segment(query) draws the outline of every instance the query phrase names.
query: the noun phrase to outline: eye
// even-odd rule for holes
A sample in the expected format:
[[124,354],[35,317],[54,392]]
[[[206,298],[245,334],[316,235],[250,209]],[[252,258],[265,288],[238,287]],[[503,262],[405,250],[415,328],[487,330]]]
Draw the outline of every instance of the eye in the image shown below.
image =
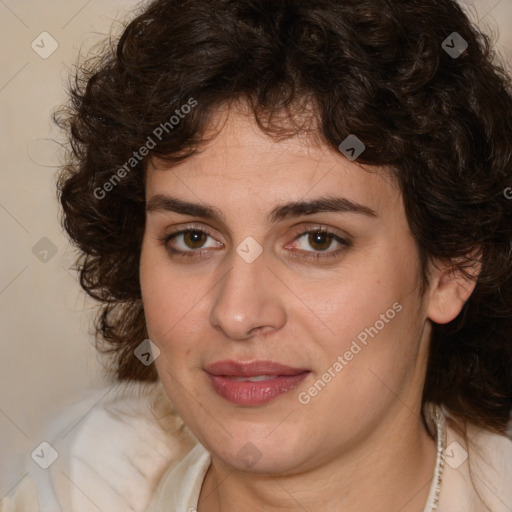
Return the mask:
[[[320,260],[339,257],[344,250],[351,245],[351,242],[322,227],[316,227],[307,231],[301,231],[294,239],[293,243],[297,244],[297,240],[305,239],[299,245],[299,252],[308,254],[300,257],[317,261]],[[218,242],[214,242],[209,246],[203,246],[209,238],[213,238],[209,232],[203,229],[197,228],[187,228],[165,236],[158,239],[164,244],[167,251],[172,255],[178,257],[200,257],[215,247],[222,247],[222,243]],[[333,251],[327,250],[332,247],[333,243],[338,244],[339,248]],[[313,251],[307,250],[304,245],[312,247]],[[289,244],[286,248],[290,248]]]
[[[320,260],[326,258],[334,258],[339,257],[344,250],[351,245],[351,242],[322,227],[316,227],[307,231],[299,233],[294,240],[295,244],[297,240],[305,239],[301,244],[298,244],[302,252],[312,253],[304,257],[308,259]],[[327,251],[332,246],[334,242],[341,247],[333,251]],[[305,248],[308,245],[315,250],[310,251]]]
[[[188,257],[193,257],[197,256],[197,253],[202,253],[203,246],[207,238],[212,238],[210,233],[202,229],[196,228],[191,229],[186,229],[173,233],[162,238],[161,240],[171,254]],[[212,247],[223,245],[219,243],[215,243]]]

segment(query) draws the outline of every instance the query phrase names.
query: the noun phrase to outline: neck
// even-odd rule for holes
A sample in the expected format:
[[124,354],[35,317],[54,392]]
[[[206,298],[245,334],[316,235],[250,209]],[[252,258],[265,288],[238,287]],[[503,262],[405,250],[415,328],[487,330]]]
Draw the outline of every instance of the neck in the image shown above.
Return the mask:
[[388,512],[395,509],[404,512],[423,512],[433,478],[436,458],[436,444],[427,432],[421,420],[414,416],[407,408],[401,406],[389,417],[393,418],[393,422],[382,423],[365,442],[347,452],[335,453],[320,466],[298,474],[277,475],[248,473],[236,470],[224,465],[219,459],[214,458],[206,475],[199,499],[198,512],[234,512],[240,510],[240,503],[244,503],[244,509],[286,512],[302,512],[306,510],[357,512],[368,510],[375,512]]

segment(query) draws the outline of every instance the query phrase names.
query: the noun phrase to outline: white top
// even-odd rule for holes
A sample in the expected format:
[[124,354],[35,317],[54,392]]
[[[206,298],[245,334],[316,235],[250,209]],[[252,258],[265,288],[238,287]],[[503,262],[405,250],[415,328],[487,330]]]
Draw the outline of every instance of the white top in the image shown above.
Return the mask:
[[[29,474],[0,502],[0,512],[174,512],[187,512],[196,508],[204,477],[211,461],[210,454],[193,436],[173,410],[161,383],[142,386],[106,388],[69,408],[50,426],[46,440],[59,455],[47,469],[42,469],[31,458],[26,470]],[[469,448],[447,422],[448,414],[442,408],[428,407],[426,411],[438,444],[438,456],[429,495],[424,512],[512,512],[512,440],[471,425],[468,432],[471,443]],[[45,444],[38,453],[42,464],[51,459],[52,451]],[[478,492],[489,508],[488,510],[478,496]],[[476,489],[471,484],[471,475]]]

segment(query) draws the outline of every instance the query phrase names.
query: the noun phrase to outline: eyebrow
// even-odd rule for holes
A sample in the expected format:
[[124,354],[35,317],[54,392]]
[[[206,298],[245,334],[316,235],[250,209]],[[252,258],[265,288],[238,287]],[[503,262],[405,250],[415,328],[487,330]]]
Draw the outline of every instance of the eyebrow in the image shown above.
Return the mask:
[[[276,206],[267,217],[268,223],[276,223],[283,220],[304,215],[312,215],[316,213],[325,212],[343,213],[346,212],[355,213],[374,218],[378,217],[376,211],[366,206],[342,197],[321,197],[308,201],[290,202]],[[146,207],[146,211],[150,212],[155,211],[170,211],[191,216],[223,222],[224,217],[221,211],[214,207],[206,204],[187,202],[175,197],[158,194],[151,197],[148,201]]]

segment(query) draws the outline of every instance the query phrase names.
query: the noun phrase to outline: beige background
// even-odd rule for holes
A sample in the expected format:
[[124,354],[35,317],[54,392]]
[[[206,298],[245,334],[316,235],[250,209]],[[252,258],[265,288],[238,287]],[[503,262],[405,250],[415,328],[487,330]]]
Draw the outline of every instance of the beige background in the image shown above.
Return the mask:
[[[41,427],[63,406],[106,384],[89,335],[93,308],[92,301],[86,300],[69,268],[71,263],[70,247],[60,228],[54,182],[55,172],[59,157],[59,147],[52,139],[60,137],[50,119],[51,109],[63,101],[68,66],[72,65],[81,47],[85,51],[110,31],[113,20],[124,17],[137,3],[132,0],[0,0],[0,44],[2,53],[0,79],[0,109],[2,122],[0,128],[1,179],[0,198],[1,255],[0,278],[0,320],[2,328],[0,370],[0,499],[22,478],[22,465],[41,441]],[[507,32],[506,27],[512,27],[512,0],[476,0],[472,15],[495,32],[500,24],[500,48],[512,63],[512,31]],[[41,52],[50,50],[51,40],[41,32],[48,32],[59,46],[48,58],[43,58],[31,48],[34,39]],[[47,262],[39,260],[48,249]]]

